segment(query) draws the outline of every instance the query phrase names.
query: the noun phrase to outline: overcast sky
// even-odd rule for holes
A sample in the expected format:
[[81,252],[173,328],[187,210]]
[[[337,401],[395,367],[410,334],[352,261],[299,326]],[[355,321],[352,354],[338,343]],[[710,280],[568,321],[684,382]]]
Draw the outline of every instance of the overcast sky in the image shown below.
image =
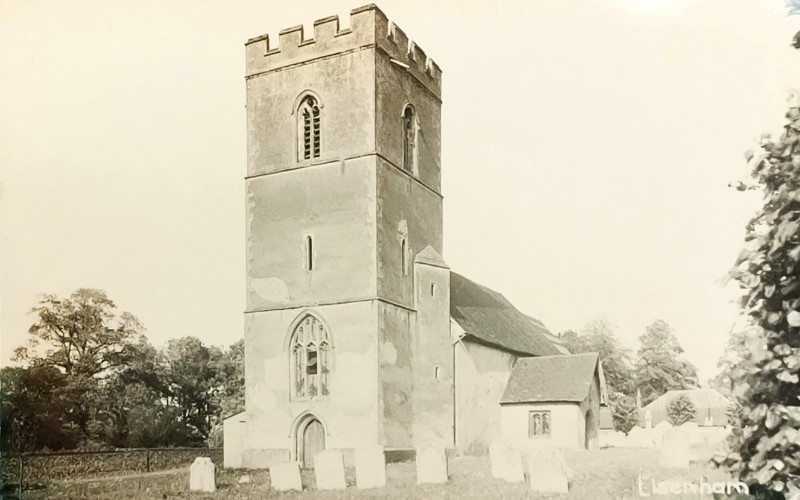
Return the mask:
[[[518,308],[544,321],[553,332],[579,328],[596,317],[614,323],[622,340],[633,348],[648,323],[660,317],[671,325],[704,380],[711,375],[737,311],[730,301],[734,290],[719,285],[742,245],[745,224],[760,200],[726,186],[746,173],[743,153],[760,134],[781,124],[788,88],[800,85],[800,52],[789,47],[790,38],[800,27],[800,16],[786,17],[782,0],[576,0],[478,1],[385,0],[378,5],[443,68],[443,191],[445,198],[445,258],[455,271],[505,294]],[[234,1],[98,0],[0,0],[0,242],[2,246],[0,363],[6,364],[34,318],[27,314],[42,292],[65,295],[83,286],[104,289],[120,308],[138,315],[155,345],[191,334],[210,344],[228,345],[243,336],[245,123],[244,42],[248,38],[303,23],[309,31],[315,19],[338,13],[345,26],[356,3],[327,0],[300,2]]]

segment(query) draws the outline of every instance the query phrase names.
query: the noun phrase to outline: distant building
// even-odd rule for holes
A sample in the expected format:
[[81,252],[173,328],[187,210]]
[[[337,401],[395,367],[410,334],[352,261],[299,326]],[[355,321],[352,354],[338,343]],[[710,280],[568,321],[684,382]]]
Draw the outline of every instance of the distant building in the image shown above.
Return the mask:
[[667,410],[669,403],[680,396],[687,396],[696,407],[695,421],[700,426],[710,426],[723,427],[729,424],[727,413],[730,401],[717,391],[712,389],[692,389],[690,390],[675,390],[669,391],[642,408],[639,420],[640,426],[645,426],[645,415],[649,412],[652,418],[653,427],[663,420],[671,423]]
[[[299,26],[281,31],[277,45],[264,34],[246,43],[247,142],[246,213],[247,240],[245,337],[246,411],[226,421],[226,463],[256,468],[291,459],[311,467],[315,453],[328,447],[342,450],[349,461],[355,447],[381,445],[390,453],[403,454],[430,442],[468,452],[484,452],[491,441],[501,435],[501,399],[512,371],[526,357],[564,354],[542,323],[523,315],[500,294],[452,272],[444,260],[441,182],[441,72],[438,66],[373,4],[352,10],[349,29],[341,29],[336,15],[316,21],[312,39]],[[574,356],[582,368],[592,365],[591,373],[573,372],[567,355],[550,361],[547,377],[587,389],[558,396],[571,408],[566,414],[537,400],[530,411],[535,439],[580,445],[587,428],[595,429],[599,402],[596,357]]]

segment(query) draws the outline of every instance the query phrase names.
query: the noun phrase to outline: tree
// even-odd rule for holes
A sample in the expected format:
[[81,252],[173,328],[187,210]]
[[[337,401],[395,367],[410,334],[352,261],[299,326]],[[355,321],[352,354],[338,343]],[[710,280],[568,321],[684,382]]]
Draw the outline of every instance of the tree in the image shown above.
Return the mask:
[[0,370],[0,385],[2,389],[0,396],[0,410],[2,414],[1,449],[28,452],[49,449],[53,450],[70,449],[78,445],[80,438],[70,421],[69,402],[64,400],[61,391],[67,384],[66,376],[52,366],[35,366],[27,368],[7,367]]
[[731,444],[733,452],[718,463],[732,469],[743,481],[759,483],[792,499],[800,499],[800,408],[797,397],[800,392],[800,97],[795,93],[790,101],[782,134],[778,138],[763,136],[759,150],[746,155],[756,184],[738,189],[760,189],[764,195],[764,204],[747,225],[744,248],[731,271],[743,292],[741,303],[742,312],[753,326],[743,338],[735,342],[747,355],[732,354],[728,371],[742,405],[740,433],[734,435]]
[[672,329],[665,321],[658,319],[646,328],[646,333],[639,337],[640,347],[636,367],[636,386],[641,392],[643,405],[648,404],[669,390],[687,389],[696,388],[699,384],[696,369],[691,363],[679,356],[684,352],[677,339],[672,333]]
[[633,395],[634,388],[630,352],[620,344],[612,325],[602,320],[594,320],[587,324],[579,334],[570,329],[560,335],[567,348],[573,354],[585,352],[597,352],[600,358],[605,379],[608,397],[616,429],[627,432],[634,426],[638,418]]
[[696,420],[696,407],[689,397],[685,395],[680,395],[669,402],[667,406],[667,414],[669,419],[675,426],[679,426],[687,422],[691,422]]
[[[79,289],[63,300],[51,294],[44,295],[33,311],[39,320],[30,327],[29,332],[32,337],[27,348],[16,349],[16,359],[56,367],[68,376],[101,377],[126,364],[131,355],[131,344],[142,332],[143,328],[136,318],[129,313],[117,313],[115,304],[99,289]],[[43,354],[38,353],[41,347],[45,350]]]
[[165,386],[164,393],[168,403],[179,410],[179,417],[184,433],[181,445],[200,445],[208,436],[211,429],[213,418],[220,413],[219,400],[215,395],[220,388],[216,370],[222,356],[221,350],[216,347],[207,348],[196,337],[183,337],[184,338],[170,340],[159,355],[163,370]]

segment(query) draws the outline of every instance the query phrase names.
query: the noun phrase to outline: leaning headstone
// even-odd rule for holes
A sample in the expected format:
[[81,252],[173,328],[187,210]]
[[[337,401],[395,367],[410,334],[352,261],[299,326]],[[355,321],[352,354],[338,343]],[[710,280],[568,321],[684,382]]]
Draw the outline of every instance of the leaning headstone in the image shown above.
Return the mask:
[[542,448],[531,453],[528,457],[528,466],[530,487],[533,492],[567,494],[569,489],[568,483],[566,463],[563,451],[553,448]]
[[345,489],[346,485],[343,458],[341,452],[336,450],[325,450],[316,454],[314,459],[315,469],[316,486],[318,490],[322,490]]
[[522,459],[520,451],[514,448],[512,444],[505,440],[501,439],[496,439],[490,444],[489,451],[492,475],[495,478],[515,483],[524,481],[524,476],[522,464]]
[[448,467],[445,447],[430,444],[416,450],[416,460],[417,484],[436,483],[446,483],[448,479]]
[[197,457],[192,464],[190,468],[190,491],[212,492],[216,492],[215,474],[216,470],[215,466],[209,457]]
[[376,446],[364,448],[356,448],[355,453],[356,485],[358,489],[375,488],[381,488],[385,486],[386,482],[386,471],[384,450],[382,446]]
[[270,466],[269,471],[271,486],[277,491],[287,491],[291,490],[302,491],[302,484],[298,462],[281,462]]

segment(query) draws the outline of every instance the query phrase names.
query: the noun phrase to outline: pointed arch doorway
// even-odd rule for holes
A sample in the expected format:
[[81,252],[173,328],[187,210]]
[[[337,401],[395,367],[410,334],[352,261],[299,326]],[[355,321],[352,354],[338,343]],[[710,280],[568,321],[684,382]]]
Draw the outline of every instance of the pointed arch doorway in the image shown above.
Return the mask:
[[325,432],[322,424],[314,415],[307,415],[300,423],[297,428],[295,439],[297,460],[303,468],[314,468],[314,456],[325,449]]

